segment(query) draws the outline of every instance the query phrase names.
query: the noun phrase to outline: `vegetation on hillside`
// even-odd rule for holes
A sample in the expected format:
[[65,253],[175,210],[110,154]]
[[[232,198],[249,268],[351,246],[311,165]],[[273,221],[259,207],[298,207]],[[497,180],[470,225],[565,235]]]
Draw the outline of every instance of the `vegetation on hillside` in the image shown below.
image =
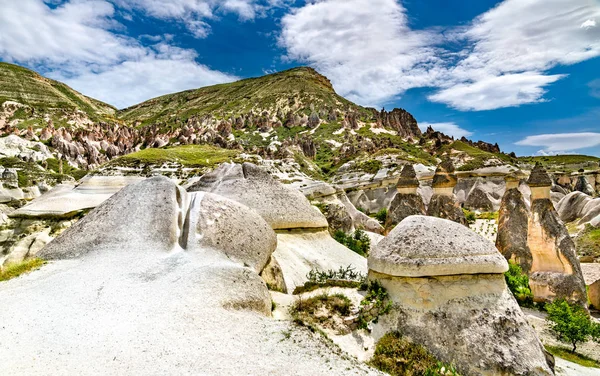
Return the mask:
[[600,258],[600,228],[596,228],[590,225],[591,224],[586,224],[584,229],[578,233],[576,237],[574,238],[576,245],[578,255],[583,256],[591,256],[595,258]]
[[265,110],[275,110],[286,108],[295,108],[309,116],[314,109],[322,107],[346,108],[351,107],[357,111],[368,113],[363,107],[358,106],[336,94],[328,80],[310,68],[301,67],[261,77],[245,79],[236,82],[216,85],[162,96],[119,111],[119,116],[128,121],[141,120],[143,124],[147,124],[160,122],[167,123],[176,121],[181,122],[193,116],[200,116],[209,114],[217,118],[225,119],[231,116],[244,115],[254,110],[258,115]]
[[440,362],[424,347],[410,341],[398,332],[390,332],[385,335],[377,342],[375,352],[373,358],[369,361],[369,365],[393,376],[438,376],[459,375],[454,367]]
[[492,153],[467,144],[459,140],[442,147],[439,153],[440,155],[447,154],[453,155],[457,152],[466,156],[468,159],[465,164],[457,168],[457,171],[470,171],[486,167],[486,162],[492,159],[496,159],[507,164],[514,164],[517,160],[506,154],[500,153]]
[[113,117],[116,109],[111,106],[77,92],[61,82],[45,78],[33,71],[16,65],[0,62],[0,105],[7,101],[13,101],[28,106],[20,109],[8,120],[21,119],[28,125],[45,125],[42,114],[50,114],[52,119],[59,124],[64,120],[65,111],[70,112],[79,110],[86,114],[91,120],[98,121]]
[[49,160],[48,165],[48,169],[44,169],[41,165],[41,163],[31,162],[33,161],[27,162],[15,157],[7,157],[3,158],[0,158],[0,166],[7,168],[12,168],[17,170],[18,182],[19,187],[22,188],[29,187],[43,181],[52,186],[67,181],[80,178],[85,175],[82,171],[71,167],[65,162],[63,170],[63,174],[58,173],[58,164],[54,164],[53,160]]
[[239,156],[240,152],[236,150],[231,150],[209,145],[187,145],[163,148],[149,148],[117,158],[108,163],[109,166],[133,167],[138,167],[144,165],[160,165],[166,163],[174,163],[188,168],[213,167],[219,164],[234,160]]

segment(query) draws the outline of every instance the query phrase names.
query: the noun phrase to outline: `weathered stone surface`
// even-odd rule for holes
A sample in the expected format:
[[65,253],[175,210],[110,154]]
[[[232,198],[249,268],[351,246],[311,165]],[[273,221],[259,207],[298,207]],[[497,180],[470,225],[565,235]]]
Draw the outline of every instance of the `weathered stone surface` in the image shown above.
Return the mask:
[[[275,233],[260,215],[253,210],[239,203],[217,195],[209,193],[200,192],[190,194],[190,205],[182,235],[181,246],[189,251],[200,251],[211,248],[221,251],[234,261],[254,269],[256,273],[260,273],[267,264],[277,245],[277,239]],[[188,227],[195,223],[193,228]]]
[[586,301],[585,287],[579,262],[576,254],[575,245],[568,232],[549,199],[537,199],[532,202],[531,214],[528,225],[528,237],[527,242],[532,255],[532,262],[530,278],[530,286],[534,295],[534,299],[538,301],[548,301],[557,298],[562,298],[585,305]]
[[570,193],[560,200],[556,206],[556,210],[558,213],[561,220],[565,222],[571,222],[581,218],[585,215],[584,210],[585,206],[594,199],[587,194],[577,191],[575,191]]
[[277,261],[274,257],[270,257],[269,263],[267,265],[263,270],[261,274],[262,279],[265,281],[269,289],[277,291],[284,293],[288,293],[283,274],[281,267]]
[[341,203],[345,206],[348,213],[352,219],[355,229],[363,229],[367,231],[372,232],[379,234],[383,233],[384,229],[382,225],[376,220],[370,217],[364,213],[356,209],[357,208],[353,205],[345,194],[339,194],[338,196]]
[[518,189],[512,188],[507,191],[503,197],[499,213],[498,226],[498,231],[496,241],[496,246],[498,249],[507,260],[512,260],[520,265],[524,272],[529,273],[531,269],[532,261],[532,257],[531,252],[527,243],[528,236],[527,235],[529,219],[529,211],[521,193]]
[[585,176],[579,176],[575,185],[574,190],[577,191],[584,193],[591,196],[594,195],[594,190],[593,186],[589,183]]
[[124,187],[130,184],[143,180],[144,178],[133,176],[85,176],[78,185],[72,184],[62,184],[58,185],[48,192],[21,208],[10,214],[15,217],[36,218],[68,218],[82,211],[94,208],[102,203]]
[[486,212],[490,212],[494,210],[494,205],[485,192],[479,187],[474,187],[470,192],[464,204],[464,207],[473,210],[477,210]]
[[405,164],[401,172],[400,176],[396,185],[397,188],[416,188],[420,186],[416,173],[412,164]]
[[458,204],[453,198],[452,196],[436,194],[434,194],[431,199],[428,206],[427,211],[427,215],[430,216],[446,219],[459,223],[465,226],[468,226],[464,213]]
[[390,313],[380,317],[373,329],[373,334],[376,339],[393,330],[399,331],[416,343],[421,344],[442,361],[454,364],[461,375],[554,375],[546,359],[546,353],[534,330],[527,322],[526,318],[506,285],[502,274],[485,274],[431,277],[423,278],[396,277],[370,272],[370,278],[379,280],[389,293],[394,304]]
[[321,209],[326,218],[329,225],[329,231],[332,236],[338,231],[343,231],[344,233],[348,233],[352,231],[354,227],[353,220],[345,206],[341,203],[333,202],[325,202],[321,204]]
[[426,211],[422,198],[416,194],[397,193],[391,204],[386,221],[385,227],[389,228],[399,223],[406,218],[412,215],[425,215]]
[[50,243],[39,253],[39,257],[50,259],[66,259],[79,257],[87,253],[100,248],[111,247],[126,250],[140,249],[141,245],[150,249],[163,249],[170,250],[178,244],[179,237],[183,223],[183,197],[186,193],[166,177],[154,177],[126,187],[106,201]]
[[527,181],[528,186],[532,188],[537,187],[552,187],[552,181],[548,175],[546,171],[540,163],[536,163]]
[[407,218],[394,228],[387,237],[380,242],[376,248],[369,256],[369,269],[376,272],[392,276],[415,277],[463,274],[504,273],[508,268],[507,262],[492,244],[479,235],[465,227],[451,221],[431,217],[419,216],[412,216]]
[[460,374],[469,375],[552,375],[543,347],[506,285],[503,274],[508,268],[507,262],[493,245],[482,237],[460,225],[450,221],[431,217],[413,216],[404,220],[383,240],[369,256],[369,279],[379,281],[388,293],[393,305],[390,313],[381,317],[373,329],[373,334],[376,339],[393,330],[399,331],[414,342],[424,346],[437,357],[445,362],[454,364]]
[[324,228],[328,226],[326,218],[315,208],[311,206],[307,199],[299,191],[288,188],[275,180],[266,172],[252,164],[246,162],[242,165],[225,163],[212,172],[204,175],[200,180],[188,188],[189,192],[200,191],[213,192],[243,204],[255,210],[275,229],[308,228]]
[[433,179],[432,186],[434,189],[447,188],[453,188],[457,183],[457,178],[454,172],[455,170],[451,160],[446,158],[437,168]]
[[320,231],[282,231],[277,233],[278,245],[272,257],[277,261],[281,268],[286,286],[286,291],[291,292],[298,286],[303,285],[307,280],[306,274],[314,268],[325,271],[332,269],[337,270],[342,267],[352,266],[358,272],[367,274],[367,260],[363,257],[345,247],[333,239],[325,229]]

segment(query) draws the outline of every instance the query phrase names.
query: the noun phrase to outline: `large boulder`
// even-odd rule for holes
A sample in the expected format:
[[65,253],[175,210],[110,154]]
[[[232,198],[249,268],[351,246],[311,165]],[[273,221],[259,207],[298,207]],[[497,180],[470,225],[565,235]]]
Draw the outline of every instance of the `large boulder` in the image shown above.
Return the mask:
[[236,164],[224,163],[213,171],[205,175],[197,182],[188,188],[189,192],[201,191],[212,192],[241,203],[257,211],[273,229],[312,228],[328,228],[327,220],[316,208],[312,207],[306,198],[298,191],[286,187],[271,177],[269,173],[250,163]]
[[164,177],[154,177],[135,184],[129,185],[106,201],[50,243],[39,253],[39,257],[47,259],[63,259],[76,258],[93,251],[98,251],[103,248],[115,248],[122,249],[127,252],[165,250],[170,250],[178,244],[185,214],[184,201],[185,192],[170,180]]
[[[261,216],[253,210],[239,203],[211,193],[198,192],[190,194],[190,207],[183,230],[181,244],[188,251],[197,250],[216,249],[222,252],[231,259],[260,273],[268,263],[271,256],[277,246],[277,238],[275,233]],[[195,223],[193,228],[188,227]]]
[[413,216],[405,219],[379,244],[369,257],[369,279],[377,280],[386,288],[393,303],[391,312],[381,317],[372,329],[376,339],[391,331],[399,331],[414,342],[422,345],[442,361],[454,364],[459,373],[466,375],[486,375],[503,374],[526,375],[553,375],[544,348],[506,285],[503,274],[508,268],[506,261],[489,241],[455,222],[431,217]]

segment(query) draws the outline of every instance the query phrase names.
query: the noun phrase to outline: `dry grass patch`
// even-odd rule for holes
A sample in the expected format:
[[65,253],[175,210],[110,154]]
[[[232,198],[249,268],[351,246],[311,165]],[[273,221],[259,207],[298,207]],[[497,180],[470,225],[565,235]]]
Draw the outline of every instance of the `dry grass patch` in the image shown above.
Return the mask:
[[32,258],[19,263],[10,264],[0,270],[0,281],[6,281],[17,277],[21,275],[38,269],[47,262],[43,260],[38,258]]

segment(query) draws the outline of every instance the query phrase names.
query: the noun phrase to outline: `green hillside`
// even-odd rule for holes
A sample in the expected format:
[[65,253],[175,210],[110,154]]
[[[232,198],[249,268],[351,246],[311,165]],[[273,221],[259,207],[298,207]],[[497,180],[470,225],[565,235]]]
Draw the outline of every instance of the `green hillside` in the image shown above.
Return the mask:
[[233,116],[245,115],[251,112],[259,115],[266,111],[273,115],[280,114],[283,118],[290,110],[308,115],[314,110],[318,111],[325,108],[334,108],[342,110],[350,109],[368,114],[367,110],[351,102],[336,94],[329,80],[311,68],[301,67],[261,77],[246,79],[232,83],[222,84],[162,96],[119,111],[119,115],[123,120],[131,122],[140,121],[144,124],[181,122],[193,116],[210,115],[216,118],[229,118]]
[[0,62],[0,105],[8,101],[12,101],[29,106],[29,110],[25,109],[16,114],[17,118],[30,119],[33,112],[48,112],[82,110],[91,120],[99,120],[106,116],[112,116],[116,111],[114,107],[83,95],[64,84],[41,76],[33,71],[16,65]]

